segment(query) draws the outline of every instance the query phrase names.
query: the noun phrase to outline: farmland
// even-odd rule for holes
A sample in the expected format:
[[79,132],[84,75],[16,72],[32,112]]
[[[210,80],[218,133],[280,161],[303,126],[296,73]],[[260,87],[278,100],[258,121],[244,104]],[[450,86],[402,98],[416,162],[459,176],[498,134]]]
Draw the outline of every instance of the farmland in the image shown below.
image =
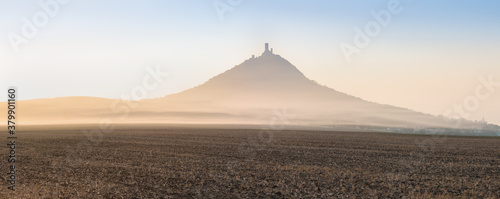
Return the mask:
[[[1,161],[2,183],[0,198],[298,198],[373,198],[382,197],[399,198],[403,197],[418,198],[426,197],[449,198],[463,197],[498,198],[500,194],[500,139],[489,137],[465,137],[349,132],[333,132],[289,130],[264,132],[257,130],[177,128],[160,129],[119,129],[100,135],[90,135],[78,130],[53,130],[23,131],[18,132],[17,182],[16,191],[7,190],[7,161]],[[8,154],[8,147],[1,147],[0,154]]]

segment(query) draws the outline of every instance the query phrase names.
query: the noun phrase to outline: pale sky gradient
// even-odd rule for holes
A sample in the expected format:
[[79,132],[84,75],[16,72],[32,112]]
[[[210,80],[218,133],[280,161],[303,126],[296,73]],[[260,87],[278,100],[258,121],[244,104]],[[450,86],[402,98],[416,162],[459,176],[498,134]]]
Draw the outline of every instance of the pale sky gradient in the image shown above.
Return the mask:
[[[340,49],[341,42],[353,43],[354,27],[363,28],[375,18],[369,12],[387,9],[388,0],[354,1],[244,0],[231,11],[224,14],[224,20],[220,19],[211,1],[160,0],[140,1],[120,0],[100,1],[94,0],[82,1],[74,0],[62,6],[59,12],[25,45],[20,46],[19,52],[14,52],[7,35],[11,33],[21,34],[23,16],[30,20],[35,13],[42,11],[38,3],[47,1],[18,0],[14,1],[0,0],[0,89],[15,84],[20,90],[20,99],[30,99],[69,96],[92,96],[110,98],[119,98],[141,82],[146,73],[145,66],[158,65],[171,74],[161,87],[150,93],[150,97],[158,97],[177,92],[196,86],[242,62],[253,54],[258,55],[263,51],[263,43],[269,42],[276,53],[287,59],[309,78],[334,89],[375,102],[403,107],[422,112],[438,115],[470,96],[474,96],[476,86],[481,85],[478,78],[492,76],[495,81],[500,82],[500,1],[471,1],[433,0],[401,1],[402,12],[392,16],[391,23],[382,29],[379,35],[372,38],[370,45],[354,56],[352,62],[348,64]],[[500,86],[488,99],[480,101],[479,107],[469,119],[480,119],[484,116],[487,121],[500,124]]]

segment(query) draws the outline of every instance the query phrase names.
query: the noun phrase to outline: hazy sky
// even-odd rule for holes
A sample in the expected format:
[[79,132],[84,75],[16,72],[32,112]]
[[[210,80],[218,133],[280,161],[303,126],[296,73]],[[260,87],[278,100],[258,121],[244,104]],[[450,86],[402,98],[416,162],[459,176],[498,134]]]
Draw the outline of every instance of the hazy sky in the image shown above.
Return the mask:
[[[478,78],[491,76],[495,82],[500,82],[500,1],[454,1],[450,0],[386,1],[353,1],[245,0],[191,1],[181,0],[133,1],[127,0],[91,1],[73,0],[64,5],[48,6],[51,12],[47,13],[39,4],[56,0],[0,0],[0,89],[12,85],[19,87],[21,99],[29,99],[68,96],[90,96],[117,98],[141,83],[148,66],[157,65],[170,74],[169,78],[157,89],[149,93],[149,97],[157,97],[191,88],[263,51],[263,43],[269,42],[276,52],[291,62],[308,77],[322,84],[343,92],[371,101],[403,107],[422,112],[441,115],[448,109],[476,98],[476,88],[482,85]],[[368,37],[370,41],[369,45],[358,48],[359,53],[352,55],[349,64],[340,48],[342,43],[353,45],[357,28],[363,30],[377,21],[370,11],[381,13],[400,2],[396,13],[391,13],[390,23],[379,25],[380,31]],[[488,97],[477,100],[474,109],[466,110],[472,116],[468,119],[482,119],[500,124],[500,86],[496,86],[494,90],[483,89],[480,93],[489,93]],[[38,22],[39,30],[28,38],[23,36],[24,18],[31,23],[34,15]],[[12,35],[24,37],[28,43],[18,44],[18,51],[11,45]],[[218,14],[214,2],[226,11]],[[43,15],[48,16],[45,24]]]

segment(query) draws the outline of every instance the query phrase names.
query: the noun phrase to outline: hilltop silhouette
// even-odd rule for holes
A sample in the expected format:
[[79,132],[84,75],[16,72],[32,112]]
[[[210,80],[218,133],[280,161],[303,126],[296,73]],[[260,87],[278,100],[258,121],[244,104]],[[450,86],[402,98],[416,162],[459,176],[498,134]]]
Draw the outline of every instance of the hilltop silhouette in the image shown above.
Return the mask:
[[481,127],[482,132],[497,130],[498,126],[485,124],[480,126],[475,122],[453,120],[421,113],[402,108],[369,102],[318,84],[314,81],[309,79],[287,60],[276,54],[266,43],[264,51],[260,56],[253,56],[242,63],[212,78],[200,85],[182,92],[155,99],[148,99],[129,103],[134,105],[125,110],[116,109],[117,103],[126,104],[127,102],[99,98],[81,97],[70,97],[47,99],[30,100],[19,102],[24,111],[20,111],[21,120],[26,123],[46,124],[69,123],[73,124],[84,123],[96,123],[105,118],[121,123],[198,124],[266,124],[274,117],[276,110],[284,111],[291,116],[287,119],[290,125],[301,126],[305,128],[318,126],[335,129],[335,126],[343,126],[340,130],[346,126],[357,127],[364,126],[364,130],[380,131],[389,128],[396,129],[400,132],[407,132],[411,129],[432,129],[441,131],[445,129],[466,129],[473,130]]

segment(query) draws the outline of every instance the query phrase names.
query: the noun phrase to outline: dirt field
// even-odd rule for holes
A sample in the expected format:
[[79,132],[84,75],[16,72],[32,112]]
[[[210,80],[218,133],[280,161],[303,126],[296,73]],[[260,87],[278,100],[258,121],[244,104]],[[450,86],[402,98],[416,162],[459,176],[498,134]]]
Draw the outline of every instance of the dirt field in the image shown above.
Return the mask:
[[[2,183],[0,198],[354,198],[400,198],[406,196],[412,198],[434,197],[500,198],[500,138],[462,137],[446,137],[366,133],[289,131],[280,131],[193,129],[171,129],[164,130],[118,130],[100,135],[91,133],[91,138],[78,130],[36,131],[18,133],[18,152],[16,192],[7,189],[7,160],[1,161]],[[8,155],[7,146],[0,148],[0,154]]]

